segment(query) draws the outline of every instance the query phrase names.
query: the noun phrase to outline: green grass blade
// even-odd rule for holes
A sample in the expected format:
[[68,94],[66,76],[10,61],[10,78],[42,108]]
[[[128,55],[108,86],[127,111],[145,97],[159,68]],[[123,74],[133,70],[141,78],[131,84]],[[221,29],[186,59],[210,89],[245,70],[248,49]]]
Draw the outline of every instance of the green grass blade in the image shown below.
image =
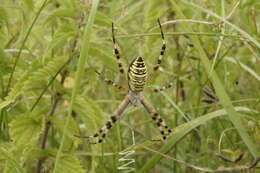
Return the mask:
[[70,103],[68,113],[64,127],[63,132],[61,143],[58,151],[56,157],[54,168],[53,172],[56,173],[58,172],[58,165],[62,154],[62,150],[65,142],[66,131],[68,127],[70,118],[72,113],[72,109],[74,102],[75,102],[79,87],[80,87],[80,81],[81,81],[83,77],[84,67],[87,60],[90,43],[91,30],[97,10],[98,4],[99,4],[99,0],[93,0],[91,10],[89,15],[88,17],[87,15],[85,20],[87,24],[84,30],[83,38],[83,42],[82,42],[80,55],[79,60],[77,66],[77,70],[75,78],[76,78],[75,83],[75,85],[72,91],[72,94]]
[[250,74],[256,79],[260,82],[260,76],[251,68],[238,60],[234,58],[228,57],[227,57],[223,60],[227,60],[225,61],[231,62],[238,65],[243,69],[249,73]]
[[[210,75],[211,80],[214,86],[214,88],[221,104],[224,107],[228,114],[228,116],[231,121],[235,127],[243,141],[247,146],[252,155],[255,157],[259,156],[259,152],[250,137],[246,130],[246,129],[242,123],[238,113],[236,112],[228,95],[217,74],[213,69],[211,74],[210,72],[211,68],[211,64],[209,60],[205,51],[200,43],[198,36],[190,36],[190,39],[193,44],[195,49],[199,52],[201,59],[203,65],[208,75]],[[179,6],[177,2],[173,0],[171,0],[173,10],[182,18],[186,18]],[[182,27],[183,30],[187,32],[192,32],[192,29],[189,27]],[[248,39],[252,37],[247,37],[247,35],[244,36],[248,38]],[[254,40],[250,40],[253,41],[254,43]]]
[[[207,122],[207,121],[211,120],[220,116],[226,115],[228,113],[223,109],[220,110],[212,112],[200,117],[195,119],[191,121],[181,125],[174,129],[173,135],[168,139],[166,144],[157,152],[161,153],[166,153],[183,137],[189,133],[189,132],[197,127],[202,124]],[[147,161],[143,167],[137,172],[140,173],[144,173],[148,172],[151,168],[155,166],[162,156],[163,155],[157,154],[155,154],[151,159]],[[237,111],[253,112],[255,112],[251,110],[243,107],[235,107],[236,112]]]
[[6,93],[7,94],[11,85],[12,80],[14,73],[16,69],[16,67],[20,58],[21,54],[26,42],[28,39],[33,27],[34,27],[35,24],[41,13],[48,1],[49,0],[45,0],[42,4],[35,17],[33,20],[31,25],[30,25],[28,30],[22,42],[21,46],[17,55],[15,59],[14,65],[12,69],[12,71],[7,84]]
[[226,24],[230,26],[234,29],[240,33],[246,38],[252,42],[259,48],[260,48],[260,43],[249,34],[248,33],[237,26],[231,23],[224,18],[221,17],[211,11],[204,8],[198,5],[191,2],[187,2],[183,0],[182,0],[183,4],[184,2],[185,4],[190,6],[191,5],[196,8],[220,20]]
[[175,104],[175,102],[169,97],[171,96],[169,96],[163,92],[160,93],[169,101],[169,102],[178,112],[186,121],[189,121],[190,118],[186,116],[188,115],[184,115],[186,114],[181,110],[179,106]]

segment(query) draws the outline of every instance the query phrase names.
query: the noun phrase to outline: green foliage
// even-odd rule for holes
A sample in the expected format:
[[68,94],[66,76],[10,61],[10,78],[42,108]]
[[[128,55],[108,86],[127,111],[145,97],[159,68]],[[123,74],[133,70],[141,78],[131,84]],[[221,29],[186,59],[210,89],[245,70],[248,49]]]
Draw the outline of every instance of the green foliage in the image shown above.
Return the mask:
[[26,5],[28,9],[33,10],[34,6],[34,4],[33,0],[23,0],[23,1]]
[[[45,85],[46,88],[47,83],[53,76],[65,63],[67,59],[66,57],[56,57],[58,58],[53,58],[48,61],[40,66],[35,64],[32,69],[29,68],[28,70],[24,72],[19,81],[17,81],[13,87],[11,89],[6,98],[5,96],[5,101],[0,104],[0,107],[4,107],[11,103],[15,101],[15,99],[21,95],[22,94],[26,94],[26,92],[30,92],[35,88],[39,89],[43,89]],[[35,69],[36,65],[37,66],[39,67]]]
[[85,173],[85,171],[82,167],[79,160],[75,157],[72,156],[68,154],[66,155],[61,156],[59,167],[58,168],[57,167],[58,173]]
[[36,116],[26,115],[20,115],[14,119],[10,124],[10,134],[11,138],[15,144],[16,145],[25,145],[30,143],[34,143],[37,140],[42,129],[42,122],[40,118],[42,118],[41,116],[35,117]]
[[[255,0],[242,1],[232,0],[199,1],[173,0],[168,1],[152,0],[128,1],[120,0],[100,1],[96,0],[88,1],[61,0],[51,1],[23,0],[19,1],[1,0],[0,11],[0,173],[43,173],[124,172],[117,169],[123,164],[119,160],[122,156],[120,152],[134,150],[135,154],[126,157],[136,161],[129,167],[134,167],[137,172],[199,172],[179,162],[174,162],[174,157],[187,163],[212,170],[216,168],[233,166],[216,158],[213,153],[221,153],[229,158],[234,158],[241,152],[246,152],[246,158],[234,165],[249,165],[251,160],[259,156],[260,126],[260,113],[259,28],[259,2]],[[155,142],[150,139],[160,138],[158,130],[147,112],[141,107],[128,107],[116,125],[110,130],[102,144],[90,145],[91,139],[80,139],[74,135],[92,135],[99,130],[119,105],[127,92],[127,81],[119,76],[117,60],[113,54],[113,46],[111,38],[111,22],[114,22],[116,38],[120,48],[121,60],[126,71],[134,56],[143,56],[148,67],[148,80],[146,89],[157,88],[174,81],[174,87],[159,93],[143,92],[145,96],[175,133],[163,142]],[[159,56],[162,43],[157,22],[158,17],[161,21],[167,45],[166,52],[159,71],[154,73],[152,68]],[[101,75],[122,85],[125,89],[119,90],[107,85],[96,75],[95,70],[99,71]],[[204,101],[210,98],[203,92],[203,88],[210,88],[216,98],[210,105]],[[251,169],[251,173],[257,173],[258,169]]]
[[2,6],[0,6],[0,23],[5,23],[3,22],[7,21],[8,17],[6,9]]
[[[212,112],[198,118],[187,123],[181,125],[174,129],[174,136],[173,134],[165,145],[159,149],[159,154],[154,155],[138,172],[140,173],[144,173],[148,171],[150,169],[155,166],[155,165],[159,160],[162,156],[161,157],[160,153],[167,153],[180,139],[186,135],[192,130],[196,128],[196,127],[205,123],[210,120],[220,116],[226,115],[226,111],[224,110],[217,110],[219,111]],[[237,111],[253,112],[253,110],[248,110],[247,108],[237,107],[236,110]]]
[[[18,164],[20,163],[16,161],[15,158],[10,151],[9,151],[5,148],[4,147],[2,144],[0,149],[1,159],[3,159],[5,160],[5,165],[4,172],[10,173],[12,172],[25,173],[25,170]],[[3,168],[2,169],[3,171]]]
[[104,124],[105,120],[103,116],[103,113],[100,107],[92,100],[86,98],[78,97],[77,98],[73,107],[73,109],[84,123],[86,126],[88,130],[89,135],[93,134],[94,133],[98,130],[98,128]]

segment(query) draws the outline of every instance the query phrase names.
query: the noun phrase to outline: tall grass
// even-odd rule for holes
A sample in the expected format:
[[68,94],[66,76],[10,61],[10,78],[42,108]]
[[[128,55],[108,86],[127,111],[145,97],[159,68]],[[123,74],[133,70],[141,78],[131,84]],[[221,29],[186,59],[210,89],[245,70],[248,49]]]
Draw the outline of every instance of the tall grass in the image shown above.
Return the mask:
[[[260,104],[259,37],[259,9],[257,9],[257,1],[229,1],[219,0],[202,2],[198,0],[189,1],[181,0],[160,1],[156,0],[125,1],[121,0],[101,1],[96,0],[88,1],[14,1],[2,0],[0,6],[0,168],[0,172],[9,173],[40,172],[70,173],[77,172],[124,172],[120,169],[124,163],[118,161],[121,157],[136,161],[127,165],[139,172],[214,172],[226,166],[236,173],[239,164],[247,168],[259,155]],[[112,54],[111,25],[114,21],[116,38],[120,48],[121,58],[126,71],[133,58],[137,56],[144,57],[149,73],[146,89],[159,88],[174,80],[174,87],[160,93],[144,92],[144,96],[148,99],[167,123],[173,130],[173,134],[165,141],[151,140],[161,138],[159,131],[149,115],[143,108],[130,106],[126,109],[115,127],[111,129],[102,144],[92,145],[86,140],[74,137],[77,135],[92,135],[101,127],[118,106],[127,92],[127,77],[120,77],[116,57]],[[157,22],[158,17],[162,24],[167,46],[166,53],[158,72],[153,72],[152,68],[159,56],[162,43]],[[105,77],[122,85],[126,89],[120,90],[107,85],[94,72],[98,71]],[[218,153],[232,160],[238,157],[242,152],[246,154],[240,162],[231,164],[218,158],[215,154]],[[213,100],[202,91],[206,88],[215,96]],[[250,172],[256,172],[260,169],[253,168]],[[125,156],[121,153],[132,153]]]

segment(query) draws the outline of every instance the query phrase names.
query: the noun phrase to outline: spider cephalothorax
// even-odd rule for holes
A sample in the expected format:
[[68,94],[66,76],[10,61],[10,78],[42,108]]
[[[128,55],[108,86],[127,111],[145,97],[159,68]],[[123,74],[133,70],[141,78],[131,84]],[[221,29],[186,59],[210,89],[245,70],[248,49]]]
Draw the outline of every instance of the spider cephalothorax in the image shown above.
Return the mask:
[[[167,126],[163,120],[159,115],[154,108],[145,98],[142,93],[144,91],[144,87],[146,83],[147,75],[147,68],[144,61],[143,57],[135,57],[129,66],[127,75],[128,79],[128,83],[129,91],[119,106],[117,110],[116,109],[110,118],[102,128],[92,136],[78,136],[76,137],[89,138],[97,138],[96,142],[89,142],[93,144],[101,143],[105,137],[107,133],[112,127],[126,108],[130,103],[135,106],[143,105],[147,111],[151,116],[160,130],[160,132],[165,140],[173,131]],[[115,38],[114,31],[114,26],[112,22],[112,40],[114,44],[114,53],[116,57],[118,64],[120,74],[124,77],[124,70],[122,64],[120,60],[120,55],[117,43]],[[159,19],[158,18],[158,22],[161,33],[161,37],[163,42],[161,49],[160,55],[156,64],[152,70],[157,71],[162,61],[163,56],[166,49],[166,44],[164,39],[164,35],[162,29]],[[117,88],[122,89],[123,87],[115,83],[111,80],[101,77],[106,83],[112,85]],[[171,84],[166,86],[159,89],[154,89],[153,92],[158,92],[166,89],[172,86]],[[96,73],[101,76],[99,72]]]

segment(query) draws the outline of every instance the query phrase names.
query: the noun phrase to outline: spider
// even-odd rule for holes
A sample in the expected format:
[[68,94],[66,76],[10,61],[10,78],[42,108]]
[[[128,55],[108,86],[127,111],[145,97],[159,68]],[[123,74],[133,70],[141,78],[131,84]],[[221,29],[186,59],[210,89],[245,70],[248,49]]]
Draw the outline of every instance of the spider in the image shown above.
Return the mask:
[[[144,87],[146,83],[147,74],[147,70],[145,62],[142,57],[138,56],[138,57],[134,58],[130,64],[128,68],[127,76],[128,80],[128,86],[129,90],[127,94],[119,106],[112,114],[109,119],[101,129],[92,136],[75,136],[81,138],[93,138],[97,140],[94,142],[90,142],[90,144],[97,144],[102,142],[106,136],[106,135],[116,122],[120,116],[130,103],[135,106],[143,105],[144,107],[151,116],[155,123],[158,127],[164,141],[172,132],[172,131],[166,124],[156,111],[154,107],[147,101],[143,95]],[[157,19],[160,30],[162,41],[163,43],[161,48],[160,55],[156,63],[153,68],[153,71],[157,71],[162,61],[166,48],[166,43],[164,37],[164,35],[161,24],[159,19]],[[112,22],[112,39],[114,46],[114,53],[116,57],[119,69],[120,74],[123,76],[125,73],[122,64],[120,60],[120,54],[118,45],[116,42],[114,31],[114,25]],[[100,76],[102,80],[108,84],[113,86],[119,89],[122,89],[122,87],[111,80],[102,77],[100,72],[96,71],[96,73]],[[172,86],[172,84],[169,84],[159,89],[153,89],[152,92],[157,92],[162,91]]]

